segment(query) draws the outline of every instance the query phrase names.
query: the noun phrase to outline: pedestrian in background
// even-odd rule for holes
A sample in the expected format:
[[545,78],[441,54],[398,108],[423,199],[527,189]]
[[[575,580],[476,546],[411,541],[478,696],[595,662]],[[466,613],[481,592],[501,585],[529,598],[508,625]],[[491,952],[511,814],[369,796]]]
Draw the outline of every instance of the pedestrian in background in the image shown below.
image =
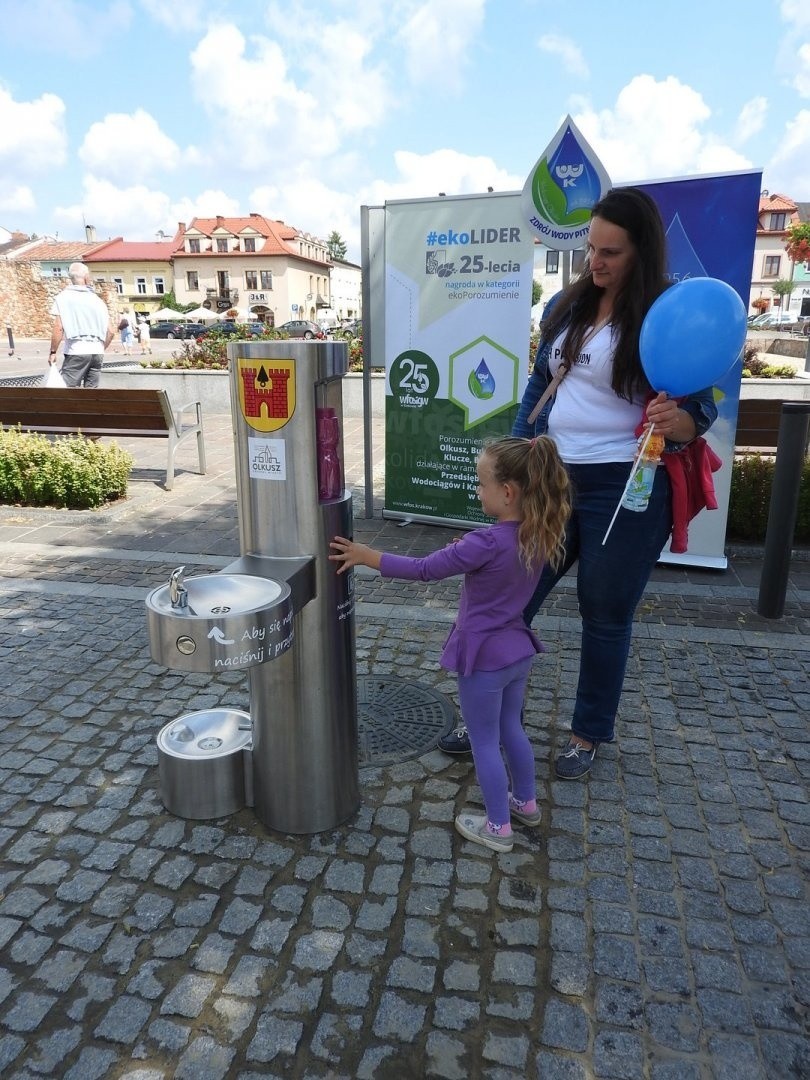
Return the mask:
[[134,341],[134,333],[131,320],[132,318],[128,309],[124,309],[120,320],[118,324],[118,329],[120,334],[120,338],[124,354],[130,356],[130,351]]
[[141,348],[141,356],[147,353],[152,354],[150,326],[148,319],[144,317],[139,320],[138,325],[138,337]]
[[552,440],[543,436],[531,439],[504,438],[486,445],[477,462],[478,494],[484,513],[496,519],[496,524],[474,530],[440,550],[420,559],[384,553],[342,537],[334,537],[330,559],[339,563],[338,574],[358,564],[372,567],[387,577],[431,581],[464,574],[457,619],[444,646],[440,663],[458,674],[460,708],[471,740],[473,757],[486,815],[463,813],[455,818],[455,828],[465,838],[495,851],[508,852],[513,846],[511,819],[535,827],[542,818],[537,806],[534,753],[521,721],[526,684],[533,656],[544,649],[521,615],[537,585],[544,564],[556,565],[561,558],[565,527],[570,510],[567,475]]
[[104,352],[113,336],[107,307],[90,286],[91,279],[88,267],[80,262],[73,262],[68,269],[69,285],[61,291],[54,301],[50,312],[54,317],[50,344],[49,365],[55,365],[60,342],[65,341],[61,374],[67,387],[98,388]]

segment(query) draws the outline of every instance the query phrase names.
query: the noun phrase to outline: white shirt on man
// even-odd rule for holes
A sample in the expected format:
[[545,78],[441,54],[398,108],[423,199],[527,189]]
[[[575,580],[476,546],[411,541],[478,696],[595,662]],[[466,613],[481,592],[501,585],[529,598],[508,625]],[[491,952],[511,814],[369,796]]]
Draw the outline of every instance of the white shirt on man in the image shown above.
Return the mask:
[[90,355],[103,353],[109,326],[109,311],[101,299],[90,287],[70,284],[55,299],[51,309],[51,315],[60,317],[65,339],[64,355]]

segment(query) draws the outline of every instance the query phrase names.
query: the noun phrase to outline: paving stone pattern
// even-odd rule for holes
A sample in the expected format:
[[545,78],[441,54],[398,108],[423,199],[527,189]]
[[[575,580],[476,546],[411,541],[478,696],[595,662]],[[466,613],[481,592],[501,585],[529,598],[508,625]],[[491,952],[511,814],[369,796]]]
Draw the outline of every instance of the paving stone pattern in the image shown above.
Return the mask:
[[[549,647],[531,672],[525,719],[535,748],[542,826],[517,828],[514,852],[500,856],[462,840],[451,828],[455,813],[482,805],[471,764],[433,750],[415,760],[361,771],[362,804],[349,822],[324,835],[297,837],[270,832],[247,809],[218,821],[188,821],[170,816],[161,805],[154,735],[182,712],[227,705],[247,709],[247,682],[238,672],[217,677],[169,672],[149,658],[142,599],[183,553],[190,573],[212,571],[239,553],[232,494],[224,466],[211,490],[191,473],[179,476],[174,493],[148,490],[132,512],[72,522],[22,514],[0,522],[8,553],[0,576],[0,1021],[0,1075],[10,1078],[248,1080],[277,1077],[391,1080],[420,1077],[563,1080],[799,1080],[810,1075],[810,930],[807,889],[810,848],[806,577],[802,565],[792,570],[788,625],[756,622],[749,576],[756,560],[738,560],[725,587],[719,576],[659,570],[640,613],[615,744],[601,749],[587,783],[554,780],[552,760],[569,722],[579,659],[574,587],[567,582],[537,627]],[[395,586],[358,574],[358,672],[418,681],[455,700],[455,682],[437,665],[458,586]],[[444,531],[375,520],[356,520],[356,534],[392,549],[426,550],[445,541]],[[710,624],[698,594],[702,590],[719,616]]]

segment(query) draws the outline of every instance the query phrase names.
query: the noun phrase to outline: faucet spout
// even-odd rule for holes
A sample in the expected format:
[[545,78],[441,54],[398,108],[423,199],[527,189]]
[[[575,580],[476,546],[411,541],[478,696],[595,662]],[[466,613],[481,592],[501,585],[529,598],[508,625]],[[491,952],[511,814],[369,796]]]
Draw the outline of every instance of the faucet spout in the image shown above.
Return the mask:
[[188,608],[188,593],[184,583],[184,576],[185,566],[181,566],[173,570],[169,579],[169,590],[171,606],[174,608]]

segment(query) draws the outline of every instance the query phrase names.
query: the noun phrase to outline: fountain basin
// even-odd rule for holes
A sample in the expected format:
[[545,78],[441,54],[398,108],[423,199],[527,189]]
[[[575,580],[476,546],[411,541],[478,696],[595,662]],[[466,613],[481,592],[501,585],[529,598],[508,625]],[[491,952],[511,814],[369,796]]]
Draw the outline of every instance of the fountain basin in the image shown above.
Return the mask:
[[177,670],[212,672],[250,668],[275,659],[291,647],[293,638],[293,608],[289,584],[271,578],[237,573],[223,573],[184,579],[185,606],[173,605],[171,588],[168,583],[152,591],[146,598],[147,624],[152,658],[159,664]]
[[208,819],[225,816],[252,804],[252,779],[250,749],[252,744],[252,729],[249,715],[243,711],[223,708],[194,712],[177,718],[163,727],[156,737],[162,801],[168,811],[183,818]]

